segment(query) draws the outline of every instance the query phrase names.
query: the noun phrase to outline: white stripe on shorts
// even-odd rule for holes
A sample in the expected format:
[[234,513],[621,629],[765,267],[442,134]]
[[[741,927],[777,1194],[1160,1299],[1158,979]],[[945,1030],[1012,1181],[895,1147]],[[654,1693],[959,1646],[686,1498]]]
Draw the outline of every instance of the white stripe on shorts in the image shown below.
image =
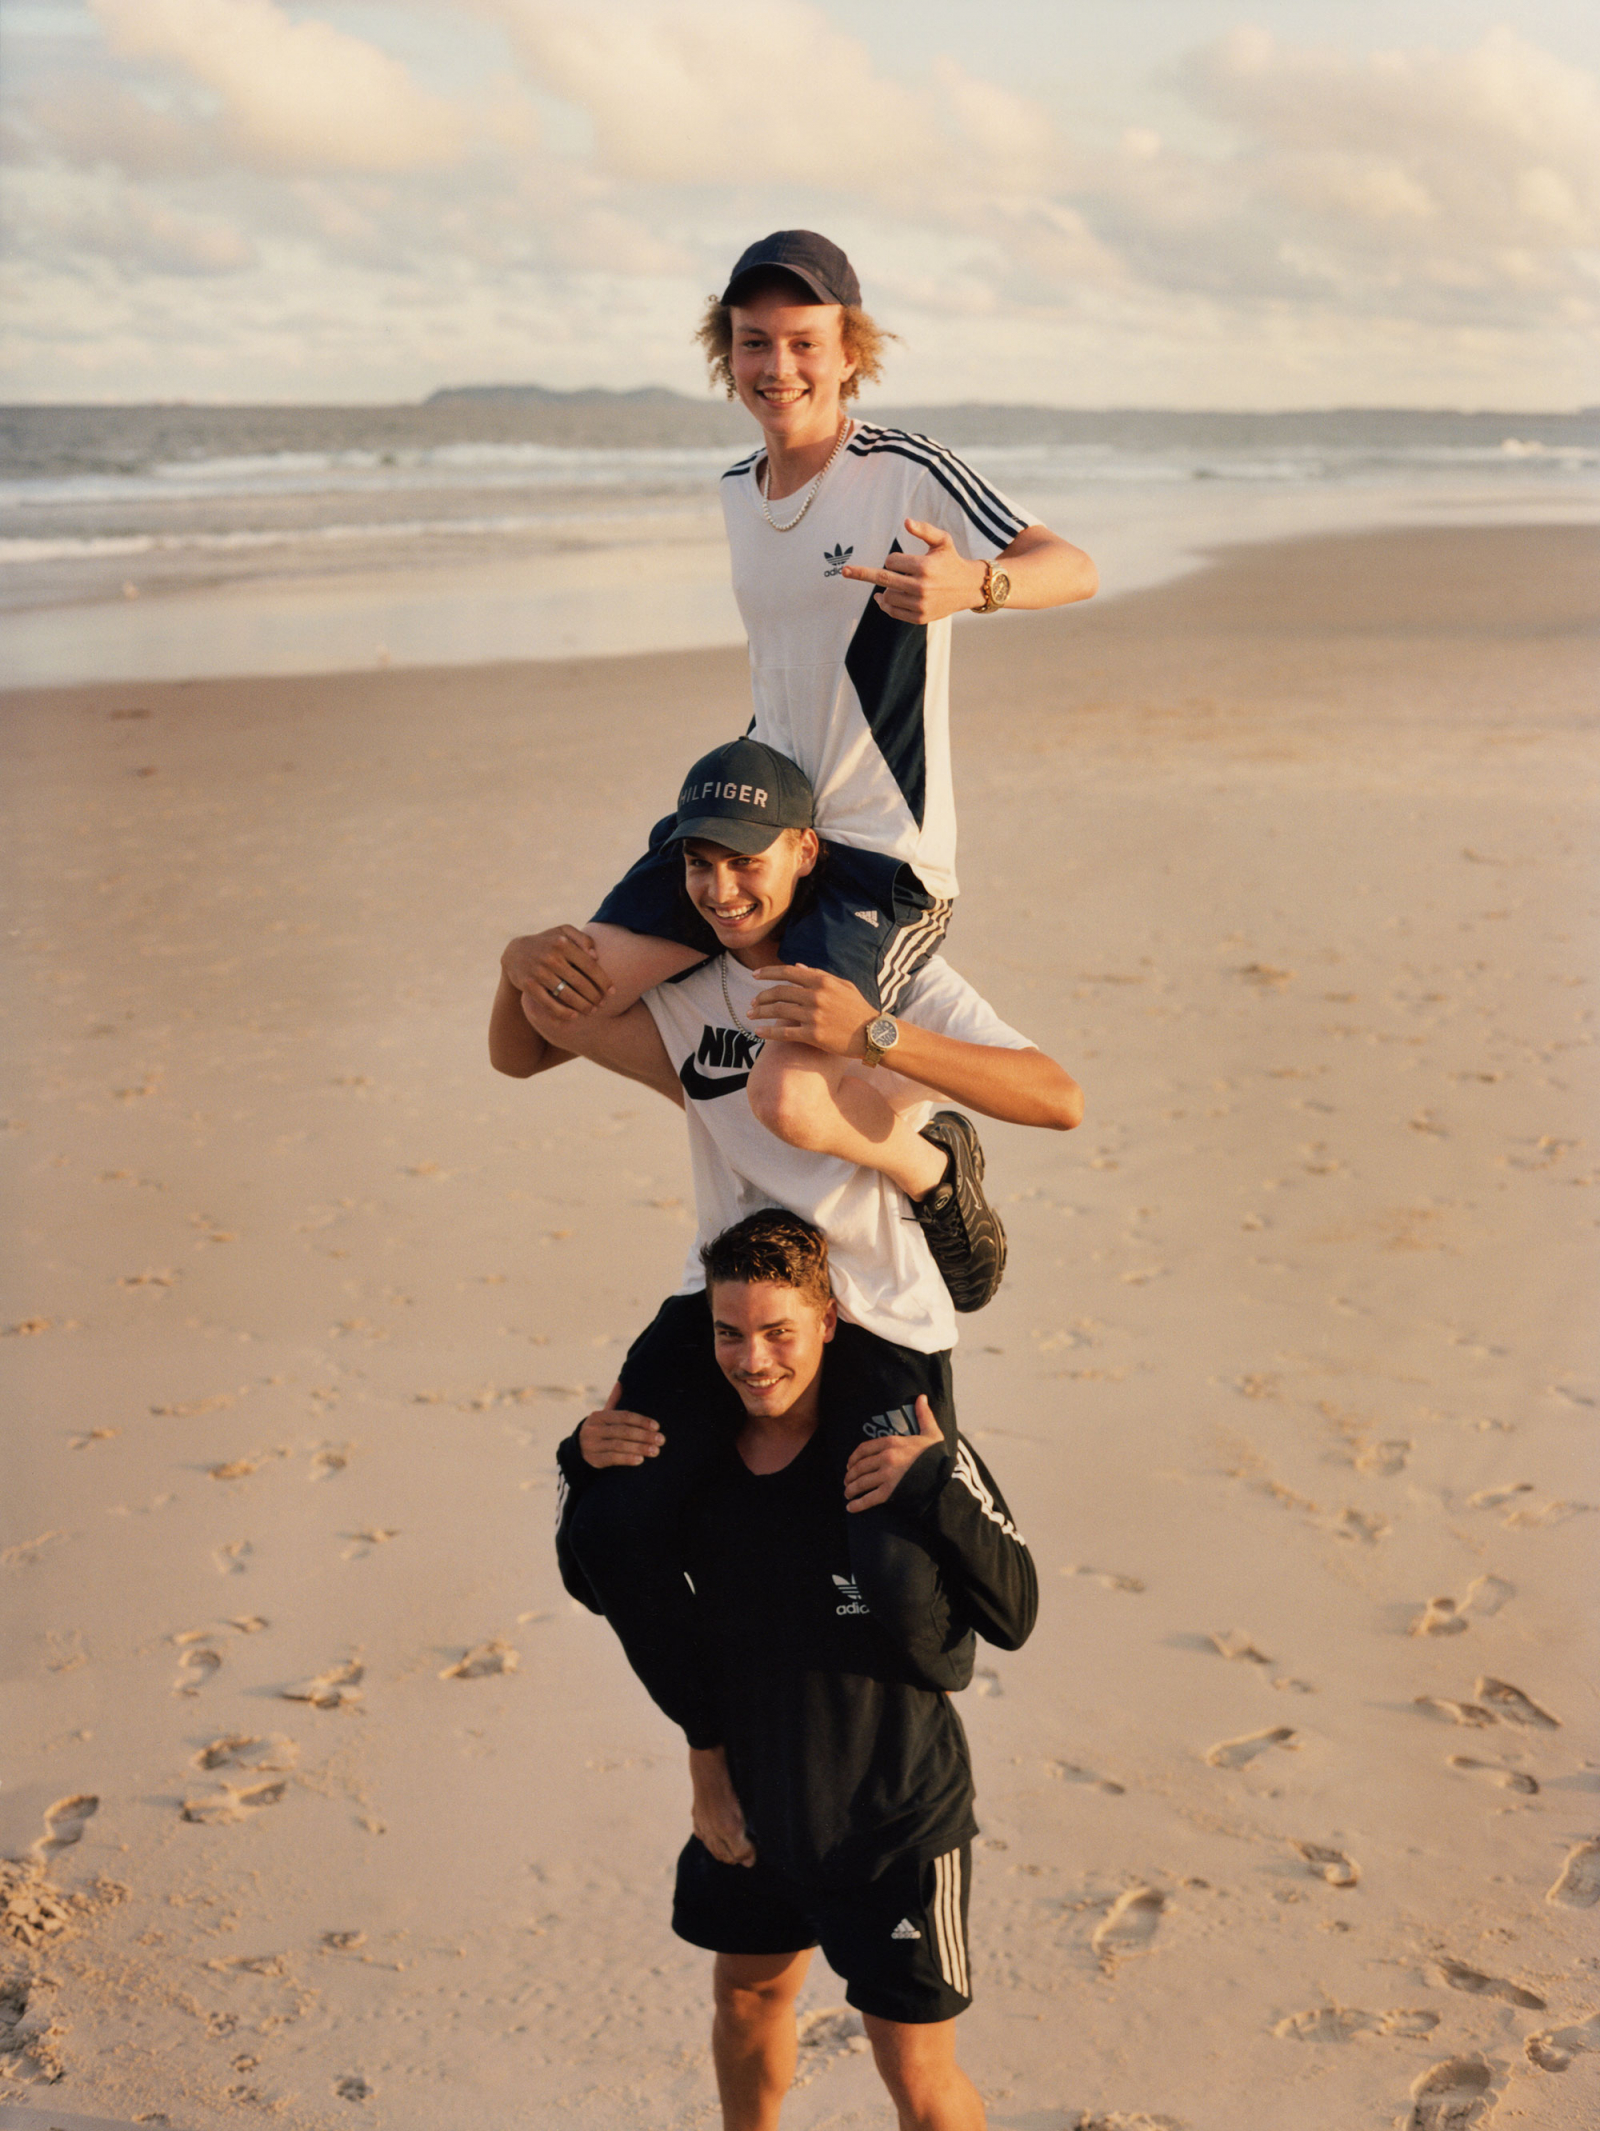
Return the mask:
[[963,1996],[970,1997],[967,1951],[962,1919],[962,1851],[955,1850],[934,1859],[935,1880],[932,1912],[940,1972],[946,1982]]
[[878,985],[882,1012],[892,1012],[900,994],[922,960],[936,950],[948,927],[953,906],[953,899],[937,899],[930,908],[910,921],[898,931],[884,956],[879,972]]

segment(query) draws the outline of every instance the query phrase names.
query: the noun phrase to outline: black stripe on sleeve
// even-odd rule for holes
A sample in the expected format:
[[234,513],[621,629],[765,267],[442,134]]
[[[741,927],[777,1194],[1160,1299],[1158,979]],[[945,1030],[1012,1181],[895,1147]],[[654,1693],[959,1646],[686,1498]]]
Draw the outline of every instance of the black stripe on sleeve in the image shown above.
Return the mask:
[[1025,522],[960,459],[932,441],[899,431],[878,430],[852,440],[847,450],[860,457],[884,452],[900,456],[924,468],[955,501],[976,528],[1004,548],[1025,529]]

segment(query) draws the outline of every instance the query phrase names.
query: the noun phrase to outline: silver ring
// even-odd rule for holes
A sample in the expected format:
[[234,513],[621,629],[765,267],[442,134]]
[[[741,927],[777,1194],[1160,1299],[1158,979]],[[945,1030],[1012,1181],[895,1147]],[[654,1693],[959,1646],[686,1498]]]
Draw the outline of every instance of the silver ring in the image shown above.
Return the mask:
[[567,988],[567,980],[562,979],[557,981],[551,992],[552,998],[559,997],[560,993]]

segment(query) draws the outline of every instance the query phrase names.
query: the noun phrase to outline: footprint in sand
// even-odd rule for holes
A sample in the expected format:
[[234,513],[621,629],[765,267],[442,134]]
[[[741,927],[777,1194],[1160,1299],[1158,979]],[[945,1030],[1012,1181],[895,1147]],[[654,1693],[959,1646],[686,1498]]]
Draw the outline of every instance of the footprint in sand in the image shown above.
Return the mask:
[[1414,1706],[1455,1724],[1470,1728],[1489,1728],[1498,1722],[1494,1711],[1478,1703],[1463,1702],[1444,1697],[1420,1696],[1414,1699]]
[[1412,1621],[1408,1633],[1413,1636],[1442,1636],[1458,1634],[1467,1630],[1470,1624],[1462,1615],[1454,1598],[1449,1596],[1438,1596],[1429,1600],[1424,1611]]
[[1085,1565],[1070,1565],[1060,1570],[1063,1575],[1092,1578],[1108,1590],[1139,1594],[1144,1593],[1147,1587],[1141,1579],[1117,1572],[1099,1569]]
[[223,1768],[237,1768],[260,1772],[289,1770],[299,1757],[296,1742],[278,1733],[265,1737],[246,1735],[230,1735],[211,1741],[193,1756],[193,1766],[208,1771]]
[[218,1792],[202,1798],[184,1800],[180,1808],[183,1821],[206,1825],[232,1825],[248,1820],[257,1811],[280,1802],[288,1790],[288,1779],[286,1777],[252,1786],[240,1786],[225,1782]]
[[1492,2068],[1481,2058],[1446,2059],[1418,2076],[1411,2085],[1412,2109],[1401,2122],[1401,2131],[1469,2131],[1490,2121],[1495,2107],[1495,2080]]
[[1353,1887],[1358,1884],[1360,1876],[1359,1867],[1342,1851],[1318,1844],[1296,1840],[1291,1845],[1307,1863],[1313,1873],[1332,1886],[1340,1888]]
[[1074,1764],[1057,1761],[1049,1764],[1052,1772],[1064,1781],[1091,1786],[1111,1795],[1125,1795],[1125,1787],[1117,1782]]
[[1527,1795],[1537,1795],[1540,1787],[1536,1779],[1531,1775],[1503,1764],[1484,1761],[1465,1755],[1448,1756],[1448,1766],[1465,1772],[1479,1775],[1501,1787]]
[[1493,1708],[1501,1718],[1528,1728],[1561,1729],[1560,1720],[1542,1708],[1521,1690],[1512,1684],[1487,1676],[1481,1676],[1475,1684],[1474,1694],[1479,1705]]
[[1470,1583],[1462,1610],[1488,1617],[1497,1614],[1515,1594],[1515,1588],[1509,1581],[1492,1574],[1486,1574],[1476,1578]]
[[1579,1843],[1567,1854],[1560,1876],[1544,1897],[1547,1902],[1562,1906],[1588,1908],[1600,1901],[1600,1841],[1591,1839]]
[[1504,1484],[1478,1491],[1467,1498],[1467,1507],[1474,1509],[1490,1509],[1504,1506],[1518,1496],[1533,1492],[1533,1483],[1526,1482]]
[[1529,2036],[1524,2044],[1530,2062],[1543,2070],[1560,2073],[1569,2068],[1573,2055],[1600,2052],[1600,2013],[1594,2013],[1578,2024]]
[[1546,2010],[1546,2001],[1532,1992],[1508,1980],[1490,1976],[1456,1960],[1442,1957],[1438,1965],[1440,1977],[1447,1987],[1473,1995],[1490,1997],[1520,2008],[1535,2010]]
[[1244,1766],[1271,1748],[1280,1747],[1293,1751],[1299,1750],[1293,1728],[1280,1726],[1217,1743],[1205,1755],[1206,1764],[1214,1767],[1232,1769]]
[[303,1701],[322,1709],[350,1708],[361,1702],[363,1695],[358,1684],[364,1675],[364,1666],[354,1658],[328,1668],[312,1679],[281,1690],[282,1698]]
[[56,1853],[71,1847],[81,1841],[86,1823],[99,1811],[100,1799],[92,1794],[75,1794],[58,1801],[46,1810],[44,1832],[30,1847],[32,1855],[42,1862]]
[[797,2022],[798,2050],[797,2075],[792,2084],[797,2088],[808,2085],[837,2062],[847,2057],[865,2053],[870,2046],[859,2015],[847,2007],[817,2008],[801,2016]]
[[1071,2131],[1182,2131],[1177,2120],[1164,2115],[1157,2116],[1141,2112],[1081,2112],[1073,2121]]
[[1122,1893],[1092,1933],[1090,1946],[1103,1963],[1110,1964],[1119,1958],[1141,1952],[1149,1946],[1157,1931],[1166,1903],[1164,1893],[1147,1886],[1137,1886]]
[[221,1666],[223,1661],[221,1653],[198,1639],[202,1631],[193,1631],[191,1636],[173,1637],[175,1642],[188,1644],[179,1659],[179,1673],[171,1691],[176,1695],[195,1696]]
[[1271,2029],[1275,2038],[1319,2042],[1346,2042],[1361,2034],[1395,2035],[1415,2038],[1429,2033],[1439,2025],[1441,2016],[1427,2009],[1398,2009],[1380,2013],[1332,2005],[1312,2008],[1284,2017]]
[[335,2080],[333,2090],[336,2098],[352,2101],[363,2101],[373,2098],[375,2090],[361,2075],[341,2075]]
[[499,1639],[494,1639],[467,1651],[458,1662],[441,1670],[439,1679],[471,1679],[516,1672],[519,1661],[519,1653]]
[[1226,1659],[1266,1666],[1275,1661],[1259,1650],[1247,1635],[1236,1629],[1224,1632],[1212,1631],[1207,1638],[1217,1652]]

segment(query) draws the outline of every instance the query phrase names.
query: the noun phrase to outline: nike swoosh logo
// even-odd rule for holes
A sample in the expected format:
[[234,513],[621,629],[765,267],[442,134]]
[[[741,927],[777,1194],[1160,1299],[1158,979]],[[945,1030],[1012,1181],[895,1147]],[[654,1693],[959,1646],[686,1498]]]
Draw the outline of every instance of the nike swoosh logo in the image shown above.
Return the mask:
[[706,1101],[746,1088],[750,1076],[747,1072],[711,1078],[700,1073],[694,1061],[690,1058],[680,1068],[679,1079],[687,1095],[693,1100]]

